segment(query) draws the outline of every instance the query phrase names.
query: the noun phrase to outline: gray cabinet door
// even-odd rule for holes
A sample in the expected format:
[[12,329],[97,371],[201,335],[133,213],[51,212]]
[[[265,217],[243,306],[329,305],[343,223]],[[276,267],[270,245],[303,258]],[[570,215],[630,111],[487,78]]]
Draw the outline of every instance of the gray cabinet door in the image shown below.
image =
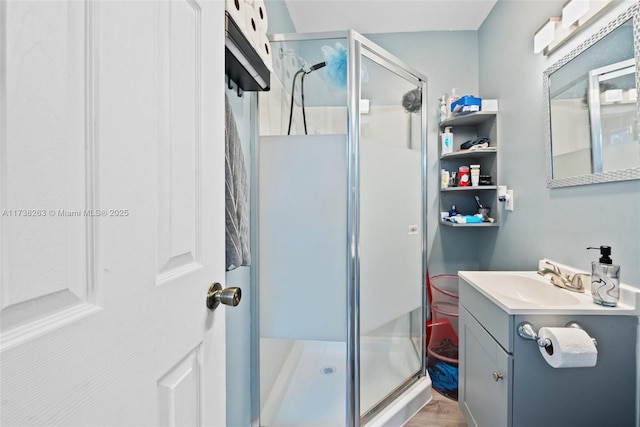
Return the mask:
[[459,394],[459,404],[469,426],[486,427],[511,426],[511,419],[512,383],[513,357],[502,348],[472,316],[460,305],[459,316],[460,325]]

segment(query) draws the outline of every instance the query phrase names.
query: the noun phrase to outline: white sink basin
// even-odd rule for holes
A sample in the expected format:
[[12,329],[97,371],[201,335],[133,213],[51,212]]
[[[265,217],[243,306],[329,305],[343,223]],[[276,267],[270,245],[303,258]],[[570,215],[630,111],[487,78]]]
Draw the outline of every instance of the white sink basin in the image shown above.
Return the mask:
[[541,307],[572,306],[580,304],[580,299],[569,291],[560,288],[552,285],[543,277],[538,275],[540,279],[520,274],[507,274],[487,276],[485,287],[495,293],[497,298],[507,299],[507,302],[513,302]]
[[621,284],[621,298],[617,307],[606,307],[593,303],[588,282],[584,284],[587,288],[584,293],[573,292],[553,285],[548,277],[541,276],[535,271],[459,271],[459,276],[466,284],[461,281],[460,293],[465,292],[462,288],[468,284],[509,314],[583,314],[638,315],[640,311],[640,290]]

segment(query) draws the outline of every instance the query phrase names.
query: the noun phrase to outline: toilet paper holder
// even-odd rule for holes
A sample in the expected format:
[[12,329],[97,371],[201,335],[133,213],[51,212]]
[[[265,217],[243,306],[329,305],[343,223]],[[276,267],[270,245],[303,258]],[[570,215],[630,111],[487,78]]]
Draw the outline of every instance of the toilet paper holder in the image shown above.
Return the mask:
[[[518,335],[524,339],[536,341],[539,347],[547,347],[551,345],[551,341],[547,338],[543,339],[539,338],[539,337],[532,324],[528,322],[521,322],[517,329]],[[577,322],[571,321],[566,324],[565,327],[575,328],[585,330]],[[595,338],[591,338],[595,346],[597,346],[597,342]]]

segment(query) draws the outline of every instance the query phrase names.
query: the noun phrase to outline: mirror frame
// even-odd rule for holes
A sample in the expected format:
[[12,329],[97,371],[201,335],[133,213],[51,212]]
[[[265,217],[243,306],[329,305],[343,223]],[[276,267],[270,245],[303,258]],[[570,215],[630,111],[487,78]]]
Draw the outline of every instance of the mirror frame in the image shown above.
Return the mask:
[[[640,68],[639,64],[640,56],[640,5],[636,2],[622,14],[602,28],[550,67],[543,72],[543,87],[545,102],[545,158],[547,173],[547,188],[555,188],[598,183],[640,179],[640,166],[612,171],[553,179],[553,173],[552,143],[551,136],[550,78],[553,73],[576,57],[627,21],[633,18],[633,36],[636,78],[636,88],[640,89]],[[640,97],[636,103],[636,114],[640,122]]]

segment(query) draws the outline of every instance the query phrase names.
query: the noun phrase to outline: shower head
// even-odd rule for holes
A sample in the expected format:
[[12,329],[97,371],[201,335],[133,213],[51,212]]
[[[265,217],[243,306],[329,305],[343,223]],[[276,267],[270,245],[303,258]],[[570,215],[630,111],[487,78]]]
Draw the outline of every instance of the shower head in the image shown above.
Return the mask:
[[306,72],[304,73],[308,74],[321,68],[325,67],[328,64],[325,62],[320,62],[308,68],[310,69],[304,71]]
[[402,100],[402,104],[406,111],[410,113],[416,112],[421,109],[422,97],[421,88],[416,88],[404,94]]

